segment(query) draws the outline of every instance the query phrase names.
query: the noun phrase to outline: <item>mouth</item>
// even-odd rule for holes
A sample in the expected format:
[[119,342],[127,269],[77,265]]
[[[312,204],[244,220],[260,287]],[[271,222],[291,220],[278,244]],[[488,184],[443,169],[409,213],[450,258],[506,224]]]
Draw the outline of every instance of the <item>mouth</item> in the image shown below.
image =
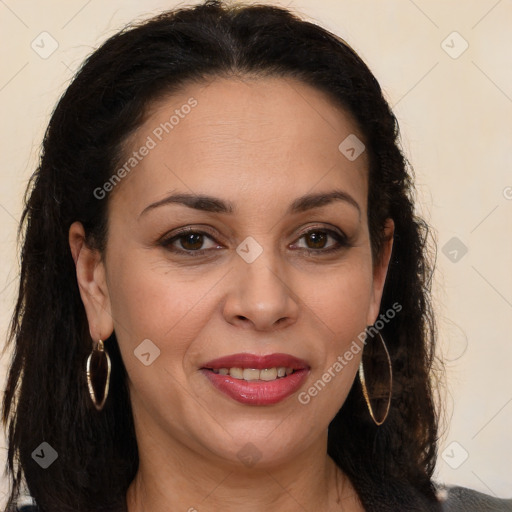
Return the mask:
[[208,379],[214,388],[235,401],[248,405],[270,405],[280,402],[298,390],[309,373],[309,366],[306,361],[287,354],[273,354],[262,356],[245,353],[223,357],[206,363],[199,369]]
[[224,368],[214,369],[206,368],[204,369],[209,370],[216,374],[223,375],[228,375],[238,380],[253,381],[259,380],[268,382],[288,376],[295,372],[295,369],[284,367],[277,367],[261,369],[249,368],[234,367],[230,368]]

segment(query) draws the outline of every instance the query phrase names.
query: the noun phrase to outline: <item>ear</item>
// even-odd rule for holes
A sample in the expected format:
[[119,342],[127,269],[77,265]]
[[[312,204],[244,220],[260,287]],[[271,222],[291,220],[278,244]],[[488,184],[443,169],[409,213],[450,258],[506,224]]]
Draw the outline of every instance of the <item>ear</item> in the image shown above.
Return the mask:
[[113,322],[111,314],[111,307],[106,278],[105,265],[98,250],[88,247],[85,240],[85,232],[83,226],[80,222],[74,222],[69,228],[69,243],[73,259],[75,263],[77,279],[81,297],[88,319],[90,335],[94,341],[107,339],[113,332]]
[[373,274],[372,295],[370,307],[368,312],[367,325],[373,325],[378,317],[382,295],[386,278],[393,245],[394,225],[394,221],[390,218],[388,218],[385,223],[384,230],[384,237],[380,260],[376,262],[373,267]]

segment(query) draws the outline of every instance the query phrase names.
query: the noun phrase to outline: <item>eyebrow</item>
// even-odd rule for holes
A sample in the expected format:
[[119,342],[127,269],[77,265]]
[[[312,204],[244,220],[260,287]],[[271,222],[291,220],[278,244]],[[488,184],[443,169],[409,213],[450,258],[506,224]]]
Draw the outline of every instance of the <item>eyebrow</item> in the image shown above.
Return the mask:
[[[139,214],[139,218],[149,211],[164,205],[175,204],[180,204],[193,209],[215,213],[233,213],[235,208],[232,202],[202,194],[179,193],[170,195],[156,202],[149,205]],[[361,208],[357,202],[351,195],[344,191],[340,190],[334,190],[330,192],[307,194],[295,199],[290,205],[287,211],[288,214],[298,213],[330,204],[336,201],[341,201],[351,205],[356,209],[361,217]]]

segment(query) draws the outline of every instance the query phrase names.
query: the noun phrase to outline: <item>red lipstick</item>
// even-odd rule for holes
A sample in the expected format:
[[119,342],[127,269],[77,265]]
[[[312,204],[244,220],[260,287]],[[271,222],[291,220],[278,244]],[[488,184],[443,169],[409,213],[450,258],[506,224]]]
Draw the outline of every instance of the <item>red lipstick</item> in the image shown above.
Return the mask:
[[[249,405],[270,405],[280,402],[298,390],[306,378],[309,372],[309,366],[306,361],[287,354],[279,353],[264,355],[258,355],[246,353],[240,353],[227,356],[206,362],[201,366],[201,371],[209,380],[215,388],[229,397],[241,403]],[[251,374],[254,381],[219,373],[219,369],[236,369],[232,371],[239,377],[243,374]],[[277,368],[282,375],[284,367],[287,373],[282,376],[271,378]],[[269,370],[265,374],[268,380],[258,377],[258,370]]]

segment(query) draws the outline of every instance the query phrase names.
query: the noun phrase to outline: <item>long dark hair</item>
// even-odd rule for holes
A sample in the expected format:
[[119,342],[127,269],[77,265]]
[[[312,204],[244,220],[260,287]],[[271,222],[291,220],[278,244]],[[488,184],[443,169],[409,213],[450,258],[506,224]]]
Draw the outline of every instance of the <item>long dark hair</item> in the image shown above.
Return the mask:
[[[385,219],[392,218],[395,224],[394,246],[380,311],[385,314],[397,302],[403,309],[380,330],[389,349],[394,371],[393,399],[387,421],[378,428],[369,416],[358,378],[329,428],[328,453],[352,481],[367,511],[388,510],[397,497],[412,510],[438,510],[432,479],[435,462],[438,423],[430,377],[434,362],[435,327],[430,302],[431,264],[426,224],[415,215],[411,171],[400,148],[398,125],[374,76],[355,52],[340,38],[280,7],[227,5],[212,0],[196,6],[167,12],[125,29],[109,39],[86,60],[55,108],[44,138],[40,163],[28,186],[20,228],[22,248],[19,292],[7,345],[15,343],[3,403],[3,424],[8,427],[8,469],[12,486],[7,509],[12,508],[23,482],[43,512],[122,510],[127,489],[138,469],[138,452],[124,366],[114,333],[105,343],[112,360],[111,390],[104,411],[98,412],[92,407],[85,379],[85,362],[92,346],[68,241],[69,226],[76,220],[84,223],[88,244],[103,251],[107,235],[107,198],[99,200],[93,192],[112,176],[121,158],[124,141],[141,124],[151,102],[193,81],[220,76],[248,75],[294,77],[326,93],[332,101],[351,113],[362,131],[369,157],[368,223],[375,262],[381,255]],[[45,441],[59,454],[56,462],[43,470],[32,455]]]

